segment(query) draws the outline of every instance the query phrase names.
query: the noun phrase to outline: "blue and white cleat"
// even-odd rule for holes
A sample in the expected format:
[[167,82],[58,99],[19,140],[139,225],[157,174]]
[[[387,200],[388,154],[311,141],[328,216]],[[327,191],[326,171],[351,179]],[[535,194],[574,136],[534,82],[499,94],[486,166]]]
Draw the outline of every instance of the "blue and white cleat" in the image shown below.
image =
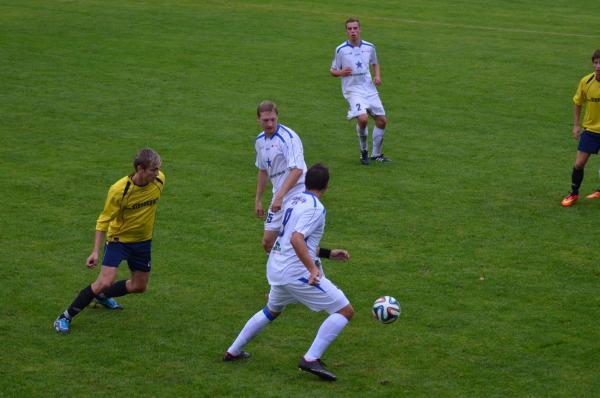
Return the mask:
[[376,156],[372,156],[370,159],[373,161],[380,162],[384,163],[393,161],[390,158],[386,157],[382,154]]
[[70,320],[64,317],[60,317],[56,319],[54,323],[54,327],[57,332],[62,334],[66,334],[70,332]]
[[95,299],[96,303],[101,305],[108,309],[115,310],[120,310],[124,308],[119,304],[113,298],[103,297],[96,297]]

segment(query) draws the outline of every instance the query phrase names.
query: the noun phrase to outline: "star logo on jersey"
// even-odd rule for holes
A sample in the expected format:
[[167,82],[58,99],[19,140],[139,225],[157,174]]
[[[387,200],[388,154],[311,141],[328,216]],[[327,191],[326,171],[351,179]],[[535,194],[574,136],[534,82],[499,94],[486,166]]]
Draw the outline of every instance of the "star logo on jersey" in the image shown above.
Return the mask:
[[267,163],[268,167],[271,167],[272,166],[271,161],[270,159],[267,159]]
[[356,66],[359,70],[360,69],[362,68],[362,64],[359,60],[356,64]]

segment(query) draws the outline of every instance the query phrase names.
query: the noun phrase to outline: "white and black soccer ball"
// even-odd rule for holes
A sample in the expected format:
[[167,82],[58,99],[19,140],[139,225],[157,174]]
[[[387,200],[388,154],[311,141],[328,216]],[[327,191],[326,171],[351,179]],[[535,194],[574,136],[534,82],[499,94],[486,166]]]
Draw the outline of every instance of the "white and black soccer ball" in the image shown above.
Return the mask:
[[397,320],[401,312],[400,304],[394,297],[390,296],[381,296],[375,300],[372,308],[372,312],[375,319],[385,324],[391,323]]

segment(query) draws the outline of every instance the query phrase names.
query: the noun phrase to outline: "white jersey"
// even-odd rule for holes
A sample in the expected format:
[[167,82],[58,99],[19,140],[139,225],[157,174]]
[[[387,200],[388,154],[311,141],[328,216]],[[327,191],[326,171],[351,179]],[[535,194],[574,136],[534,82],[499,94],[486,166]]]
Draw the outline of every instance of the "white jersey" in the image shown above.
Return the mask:
[[304,160],[302,143],[298,135],[291,129],[279,123],[273,135],[269,139],[263,130],[257,137],[255,142],[256,156],[255,166],[261,170],[265,170],[269,176],[272,184],[272,191],[274,195],[281,187],[287,178],[291,169],[297,168],[303,171],[295,186],[289,190],[284,200],[294,194],[304,191],[304,184],[307,168]]
[[291,243],[292,233],[297,232],[303,235],[312,260],[320,264],[316,251],[324,232],[326,209],[314,194],[306,192],[290,197],[285,213],[282,227],[279,235],[270,253],[267,263],[267,278],[270,285],[282,285],[301,281],[306,283],[310,274],[297,255]]
[[352,74],[348,76],[341,76],[342,92],[344,97],[347,98],[352,94],[356,94],[364,96],[370,96],[378,93],[376,87],[373,82],[370,71],[370,65],[378,64],[375,46],[372,43],[362,40],[359,46],[355,47],[347,40],[336,48],[333,60],[330,69],[341,70],[347,67],[352,68]]

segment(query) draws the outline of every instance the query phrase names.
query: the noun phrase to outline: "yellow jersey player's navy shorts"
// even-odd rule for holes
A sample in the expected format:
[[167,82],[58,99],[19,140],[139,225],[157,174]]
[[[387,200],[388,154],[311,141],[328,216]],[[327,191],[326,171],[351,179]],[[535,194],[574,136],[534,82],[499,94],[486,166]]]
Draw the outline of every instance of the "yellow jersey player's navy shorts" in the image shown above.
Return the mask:
[[584,130],[580,137],[578,147],[578,151],[583,152],[590,154],[597,154],[600,149],[600,134],[588,131],[589,130]]
[[141,242],[129,243],[116,242],[112,241],[106,243],[102,265],[113,267],[118,267],[123,260],[127,260],[128,266],[133,271],[151,272],[151,240]]

